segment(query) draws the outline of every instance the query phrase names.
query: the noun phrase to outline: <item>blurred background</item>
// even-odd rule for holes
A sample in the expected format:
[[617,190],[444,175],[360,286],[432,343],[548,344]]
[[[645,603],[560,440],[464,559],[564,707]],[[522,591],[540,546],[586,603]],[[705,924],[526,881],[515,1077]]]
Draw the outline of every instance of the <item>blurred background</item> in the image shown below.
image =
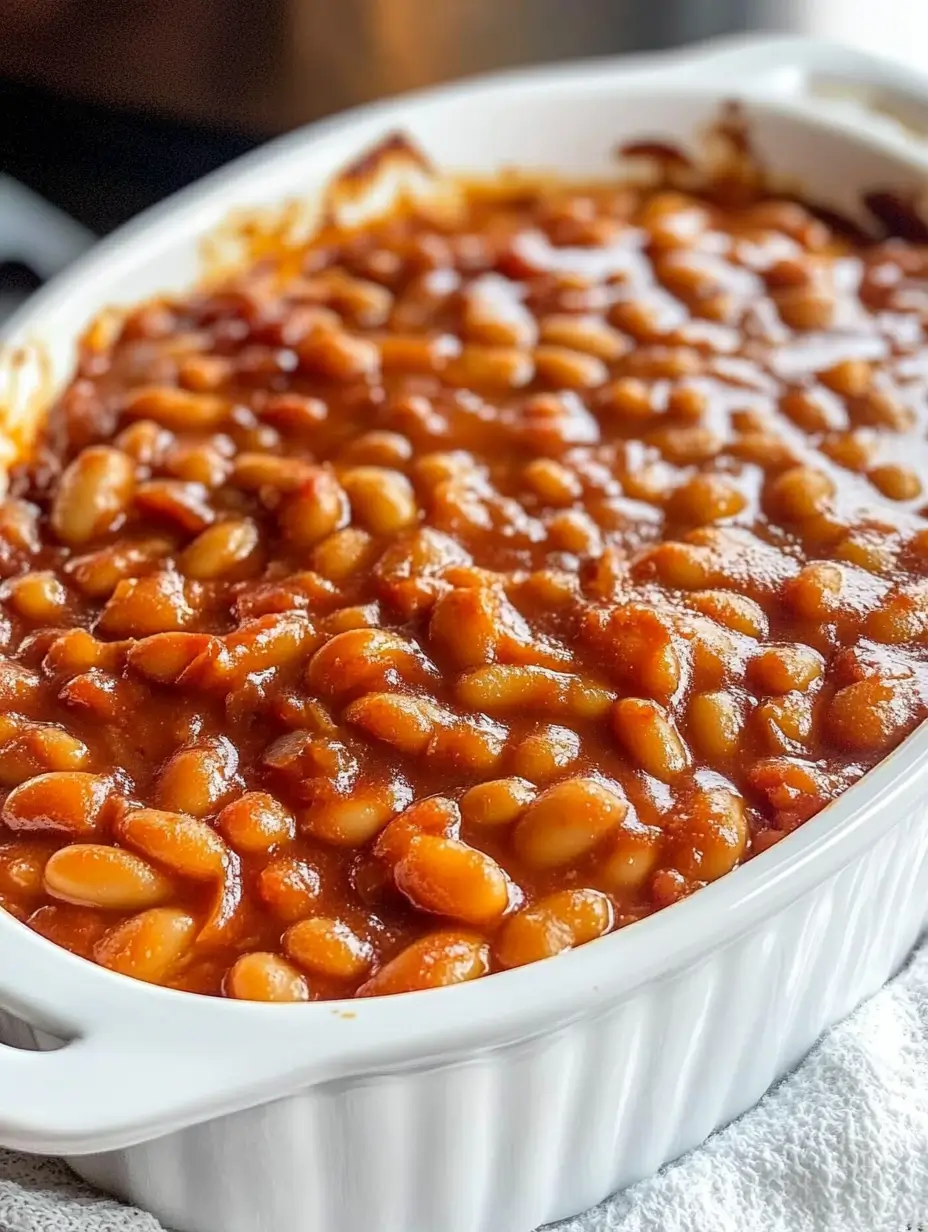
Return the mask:
[[[665,48],[723,34],[761,30],[798,31],[836,38],[928,66],[928,0],[604,0],[117,0],[0,0],[0,315],[83,246],[157,200],[272,135],[364,101],[481,71],[570,58]],[[75,223],[61,221],[22,186],[67,214]]]

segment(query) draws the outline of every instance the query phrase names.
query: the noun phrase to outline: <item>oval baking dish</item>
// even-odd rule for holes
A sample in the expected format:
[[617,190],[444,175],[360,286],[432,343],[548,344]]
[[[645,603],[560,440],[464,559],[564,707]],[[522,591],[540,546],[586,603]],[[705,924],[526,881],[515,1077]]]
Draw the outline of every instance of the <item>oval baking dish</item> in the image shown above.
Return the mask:
[[[280,1006],[194,997],[120,978],[58,949],[0,911],[0,1004],[6,1045],[0,1045],[0,1143],[67,1156],[82,1175],[186,1232],[315,1232],[522,1232],[581,1210],[687,1150],[748,1107],[809,1048],[820,1032],[879,986],[896,969],[924,925],[928,837],[924,823],[928,733],[921,729],[826,810],[784,841],[699,893],[629,928],[558,958],[458,987],[372,999]],[[928,84],[868,58],[802,40],[760,40],[641,61],[595,63],[488,79],[362,110],[277,142],[126,228],[30,303],[9,329],[0,371],[9,458],[34,415],[69,375],[77,337],[103,308],[189,287],[197,278],[199,242],[235,209],[261,209],[318,192],[339,168],[397,128],[408,133],[438,166],[484,174],[512,165],[594,177],[608,175],[617,144],[662,138],[690,148],[730,97],[743,100],[753,146],[771,175],[852,218],[869,190],[916,197],[928,172],[928,158],[909,131],[928,124]],[[823,98],[851,93],[871,111],[824,109]]]

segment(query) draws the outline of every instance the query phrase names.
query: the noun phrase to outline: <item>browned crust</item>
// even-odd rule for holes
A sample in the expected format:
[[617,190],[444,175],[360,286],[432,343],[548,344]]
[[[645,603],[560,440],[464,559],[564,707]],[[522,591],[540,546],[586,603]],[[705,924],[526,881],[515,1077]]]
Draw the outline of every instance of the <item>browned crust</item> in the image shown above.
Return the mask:
[[404,132],[396,131],[389,134],[338,173],[333,182],[333,188],[355,184],[363,189],[382,172],[384,165],[397,160],[414,166],[427,174],[437,174],[433,165],[421,149]]

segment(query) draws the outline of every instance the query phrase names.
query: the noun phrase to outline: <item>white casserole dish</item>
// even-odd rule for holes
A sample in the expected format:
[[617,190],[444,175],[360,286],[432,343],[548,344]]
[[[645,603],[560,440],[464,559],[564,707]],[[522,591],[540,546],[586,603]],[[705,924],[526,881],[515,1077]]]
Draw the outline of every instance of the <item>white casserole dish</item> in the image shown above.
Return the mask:
[[[0,1009],[4,1040],[41,1051],[0,1045],[0,1144],[68,1156],[79,1173],[185,1232],[521,1232],[580,1211],[680,1154],[749,1107],[808,1050],[820,1032],[882,984],[900,964],[928,917],[928,728],[923,729],[828,809],[781,844],[692,897],[635,925],[562,957],[455,988],[360,1001],[281,1007],[196,997],[126,980],[59,950],[0,911]],[[119,233],[30,303],[11,325],[0,363],[0,404],[14,424],[67,377],[78,333],[101,308],[187,287],[198,273],[198,240],[236,207],[261,207],[317,190],[334,171],[394,128],[406,130],[440,166],[485,173],[509,164],[587,174],[614,172],[613,151],[622,140],[658,136],[690,144],[727,97],[745,98],[752,139],[766,166],[829,205],[856,214],[861,190],[920,191],[928,175],[928,153],[896,122],[823,112],[820,94],[848,90],[911,127],[928,126],[928,81],[854,53],[811,42],[776,39],[723,44],[676,56],[578,65],[487,79],[365,109],[286,138],[208,180]]]

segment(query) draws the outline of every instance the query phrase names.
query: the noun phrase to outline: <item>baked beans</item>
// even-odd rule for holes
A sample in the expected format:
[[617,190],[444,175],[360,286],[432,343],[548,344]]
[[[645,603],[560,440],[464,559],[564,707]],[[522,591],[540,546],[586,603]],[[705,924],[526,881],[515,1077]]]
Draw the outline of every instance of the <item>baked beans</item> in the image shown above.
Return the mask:
[[927,383],[917,288],[928,278],[928,252],[899,241],[866,241],[791,200],[631,187],[510,186],[467,190],[454,227],[411,211],[344,234],[330,227],[304,248],[266,257],[220,286],[132,310],[118,328],[87,333],[78,377],[61,397],[34,452],[13,469],[0,512],[0,904],[46,938],[114,971],[187,991],[272,1003],[366,996],[451,985],[562,953],[670,905],[770,847],[825,806],[912,731],[928,710]]

